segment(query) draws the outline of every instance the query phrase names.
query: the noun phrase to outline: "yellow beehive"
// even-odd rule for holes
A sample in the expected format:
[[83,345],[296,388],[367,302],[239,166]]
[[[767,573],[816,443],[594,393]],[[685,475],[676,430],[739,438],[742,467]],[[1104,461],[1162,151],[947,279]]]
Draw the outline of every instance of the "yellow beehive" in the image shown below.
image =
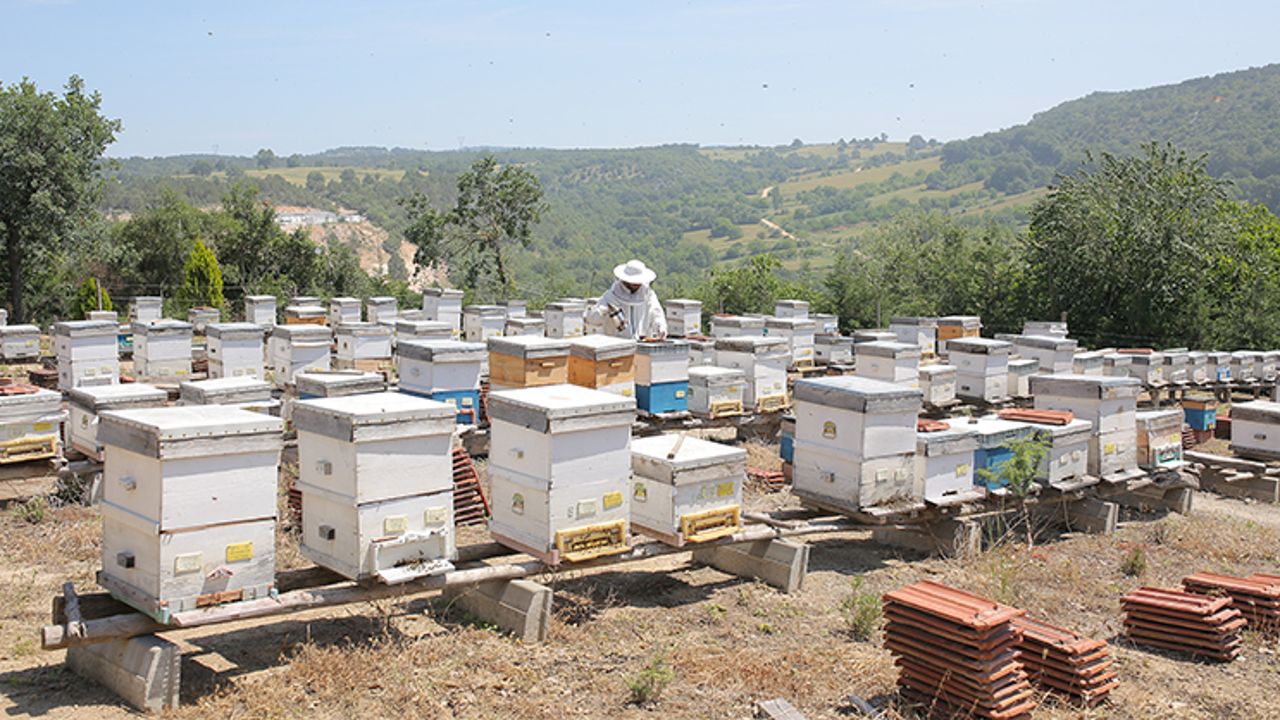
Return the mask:
[[569,361],[568,382],[574,385],[611,392],[633,398],[635,391],[635,363],[636,343],[632,340],[601,335],[591,335],[573,340]]
[[491,389],[498,390],[566,384],[569,374],[569,345],[568,341],[536,336],[489,337],[489,378]]

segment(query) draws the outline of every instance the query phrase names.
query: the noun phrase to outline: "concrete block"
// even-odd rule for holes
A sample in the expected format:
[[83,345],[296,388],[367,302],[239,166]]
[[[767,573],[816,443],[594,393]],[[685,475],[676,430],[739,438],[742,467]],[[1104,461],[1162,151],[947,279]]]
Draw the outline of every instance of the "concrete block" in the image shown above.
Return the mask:
[[798,592],[802,587],[808,566],[810,549],[807,544],[786,539],[774,539],[696,549],[693,552],[693,561],[708,565],[728,574],[758,579],[786,593]]
[[82,677],[96,681],[110,690],[131,706],[145,712],[156,712],[179,707],[181,654],[176,644],[152,635],[145,635],[131,638],[69,648],[66,654],[66,664],[74,672]]
[[547,637],[553,600],[553,591],[546,586],[524,579],[506,581],[492,581],[472,586],[448,588],[443,595],[447,601],[487,622],[491,622],[521,640],[533,643],[546,641]]
[[[1166,510],[1170,512],[1187,515],[1191,512],[1195,489],[1186,487],[1166,488],[1148,486],[1108,497],[1122,506],[1144,509]],[[1233,497],[1251,497],[1246,493],[1232,495],[1230,491],[1242,489],[1225,483],[1226,491],[1209,483],[1205,483],[1202,478],[1205,489]]]
[[1084,498],[1078,501],[1065,504],[1065,516],[1068,529],[1075,531],[1093,534],[1113,534],[1116,528],[1118,519],[1119,504],[1115,502],[1109,502],[1091,498]]
[[915,527],[874,527],[872,534],[874,542],[949,557],[970,557],[981,552],[982,544],[981,526],[975,521],[948,519]]

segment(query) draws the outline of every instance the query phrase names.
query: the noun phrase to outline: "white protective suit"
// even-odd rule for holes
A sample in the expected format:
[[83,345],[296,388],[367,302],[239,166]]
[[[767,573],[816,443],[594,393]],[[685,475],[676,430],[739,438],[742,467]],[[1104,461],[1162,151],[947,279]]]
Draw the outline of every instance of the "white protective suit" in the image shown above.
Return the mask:
[[[607,335],[634,339],[651,338],[665,338],[667,334],[667,325],[663,309],[654,291],[647,284],[642,286],[633,294],[619,281],[615,281],[611,287],[586,313],[586,323]],[[620,310],[620,318],[611,317],[610,305]]]

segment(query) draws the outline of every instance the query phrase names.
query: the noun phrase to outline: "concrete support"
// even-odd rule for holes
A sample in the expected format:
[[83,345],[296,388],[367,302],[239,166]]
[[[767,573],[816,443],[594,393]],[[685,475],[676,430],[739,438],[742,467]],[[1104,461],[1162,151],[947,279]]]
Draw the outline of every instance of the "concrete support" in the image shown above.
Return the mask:
[[547,639],[553,601],[553,591],[546,586],[524,579],[492,581],[470,586],[453,587],[445,590],[444,596],[447,601],[487,622],[493,623],[523,641],[533,643],[542,642]]
[[1065,522],[1069,530],[1094,534],[1112,534],[1116,530],[1118,519],[1119,504],[1115,502],[1109,502],[1092,498],[1084,498],[1074,502],[1067,503],[1064,508]]
[[1232,470],[1220,471],[1207,467],[1201,474],[1200,482],[1203,489],[1228,497],[1250,499],[1269,504],[1280,503],[1280,477]]
[[977,521],[948,519],[919,526],[895,527],[873,527],[873,540],[877,543],[950,557],[971,557],[981,552],[982,546],[982,534],[980,525]]
[[156,712],[179,707],[181,654],[176,644],[153,635],[143,635],[124,640],[116,640],[90,645],[68,648],[66,655],[66,665],[76,674],[100,683],[136,709],[146,712]]
[[806,720],[805,716],[787,700],[782,697],[770,700],[756,702],[756,718],[763,720]]
[[693,560],[733,575],[758,579],[786,593],[793,593],[801,590],[808,567],[810,547],[804,543],[786,539],[773,539],[698,549],[693,550]]
[[[1153,485],[1110,496],[1108,499],[1126,507],[1161,510],[1186,515],[1191,513],[1194,494],[1194,489],[1185,487],[1163,488]],[[1206,486],[1206,489],[1219,490]]]

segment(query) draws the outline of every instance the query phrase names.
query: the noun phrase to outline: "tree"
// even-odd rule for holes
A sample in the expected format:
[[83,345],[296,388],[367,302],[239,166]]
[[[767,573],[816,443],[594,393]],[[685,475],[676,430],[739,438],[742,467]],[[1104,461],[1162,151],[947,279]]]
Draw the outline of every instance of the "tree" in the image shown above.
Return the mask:
[[916,151],[926,148],[928,144],[921,134],[914,134],[909,139],[907,143],[907,150]]
[[101,98],[99,93],[86,93],[83,80],[74,74],[68,81],[60,98],[53,92],[39,93],[35,84],[26,78],[17,84],[0,88],[0,232],[6,251],[11,322],[26,320],[25,287],[30,281],[27,268],[40,268],[69,244],[76,227],[92,214],[93,206],[101,188],[99,159],[121,128],[121,123],[100,115]]
[[191,174],[201,177],[207,177],[211,175],[213,171],[213,167],[212,164],[205,160],[198,160],[192,164],[190,170]]
[[312,171],[307,174],[305,182],[306,189],[311,192],[319,194],[324,192],[326,185],[324,175],[318,171]]
[[109,311],[114,309],[112,301],[109,294],[105,288],[101,288],[96,278],[89,277],[78,287],[76,307],[77,316],[82,319],[87,319],[90,312],[98,310]]
[[444,215],[431,206],[426,196],[416,193],[405,202],[411,222],[404,235],[416,247],[415,263],[427,267],[448,260],[451,277],[457,269],[463,285],[476,289],[487,282],[495,285],[498,296],[505,297],[514,289],[506,260],[511,245],[529,248],[533,228],[546,210],[540,183],[534,174],[519,164],[499,165],[492,155],[486,155],[473,163],[470,169],[458,176],[456,205]]
[[803,141],[799,138],[794,138],[792,142],[788,145],[790,149],[798,149],[803,147],[804,145]]
[[222,273],[214,253],[198,238],[185,264],[183,274],[184,280],[177,297],[178,301],[187,307],[202,306],[221,308],[225,304]]
[[768,253],[752,257],[747,265],[731,269],[712,269],[704,286],[697,294],[711,311],[735,314],[772,312],[776,300],[784,296],[795,297],[808,296],[799,288],[784,283],[777,277],[782,262]]
[[303,159],[301,155],[297,153],[293,153],[286,157],[286,166],[290,168],[299,167],[301,164]]
[[263,148],[258,151],[255,155],[255,159],[259,168],[267,169],[274,166],[276,159],[276,155],[271,149]]

